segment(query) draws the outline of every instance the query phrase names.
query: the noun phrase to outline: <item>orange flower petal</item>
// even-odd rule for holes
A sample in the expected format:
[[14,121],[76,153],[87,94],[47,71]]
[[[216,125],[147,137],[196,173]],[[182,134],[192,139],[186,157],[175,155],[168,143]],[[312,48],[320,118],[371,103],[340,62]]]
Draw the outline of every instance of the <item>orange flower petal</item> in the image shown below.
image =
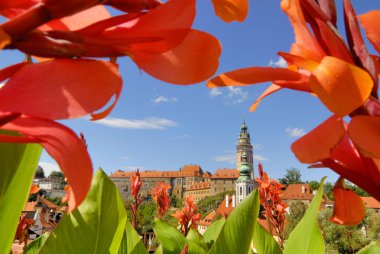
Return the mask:
[[36,185],[34,185],[32,184],[29,194],[34,194],[38,192],[39,191],[39,187]]
[[25,118],[19,118],[2,126],[2,129],[17,131],[23,134],[42,140],[41,144],[46,150],[57,162],[61,170],[62,170],[71,186],[72,190],[69,202],[69,211],[71,211],[83,201],[87,194],[90,188],[92,175],[92,164],[85,145],[79,137],[72,131],[68,128],[60,124],[50,120],[45,119]]
[[345,133],[345,124],[342,118],[336,116],[332,116],[320,125],[296,141],[292,144],[291,149],[299,161],[303,163],[313,163],[329,158],[331,153],[335,147],[340,141],[343,137]]
[[296,55],[302,56],[310,59],[314,61],[318,62],[326,55],[325,53],[310,31],[307,25],[304,17],[302,11],[299,0],[282,0],[281,5],[282,10],[286,13],[293,27],[295,35],[295,44],[298,45],[295,52],[293,46],[290,53]]
[[348,127],[348,132],[351,139],[357,148],[365,155],[369,157],[380,159],[380,117],[362,116],[356,116],[352,118],[352,119]]
[[373,10],[369,12],[361,15],[359,15],[359,18],[360,22],[364,29],[366,33],[367,37],[376,50],[376,51],[380,53],[380,29],[378,24],[380,23],[380,11],[378,10]]
[[365,208],[362,200],[354,191],[343,188],[343,184],[344,178],[339,179],[333,189],[334,199],[334,208],[333,215],[330,219],[333,223],[344,225],[355,225],[360,223],[363,219],[365,215]]
[[[306,82],[304,82],[306,76],[294,71],[287,69],[283,68],[261,67],[250,67],[252,68],[247,68],[235,70],[230,72],[223,73],[207,82],[207,86],[210,88],[222,87],[227,86],[243,86],[270,81],[274,82],[279,85],[277,82],[282,80],[287,82],[292,81],[299,81],[302,83],[299,87],[292,88],[298,90],[307,90],[308,86]],[[288,87],[285,83],[282,87]]]
[[103,107],[110,99],[114,95],[118,96],[122,82],[116,65],[109,62],[89,60],[56,60],[42,63],[25,65],[21,70],[14,75],[0,91],[0,106],[1,112],[8,112],[19,113],[52,119],[60,119],[78,117],[91,113]]
[[305,69],[309,71],[313,71],[316,67],[317,68],[319,63],[303,57],[296,55],[289,54],[285,52],[280,52],[277,54],[284,58],[288,65],[294,65],[300,68]]
[[240,21],[240,22],[244,21],[247,16],[248,12],[248,0],[212,0],[212,1],[216,15],[220,17],[223,21],[228,22],[235,21]]
[[282,89],[282,87],[275,84],[271,84],[260,96],[251,106],[249,110],[251,112],[252,112],[256,109],[258,105],[261,101],[264,98]]
[[0,49],[2,49],[6,46],[11,43],[12,40],[10,36],[0,27]]
[[364,103],[368,98],[371,92],[373,86],[373,82],[370,75],[365,70],[333,57],[326,56],[319,65],[312,73],[310,80],[310,88],[316,93],[319,98],[331,111],[339,116],[344,116],[349,114]]
[[185,85],[203,81],[214,74],[218,66],[218,60],[221,52],[221,48],[218,40],[209,34],[195,30],[191,30],[181,44],[177,47],[161,54],[148,54],[140,52],[136,52],[132,58],[138,66],[149,74],[158,79],[171,83]]

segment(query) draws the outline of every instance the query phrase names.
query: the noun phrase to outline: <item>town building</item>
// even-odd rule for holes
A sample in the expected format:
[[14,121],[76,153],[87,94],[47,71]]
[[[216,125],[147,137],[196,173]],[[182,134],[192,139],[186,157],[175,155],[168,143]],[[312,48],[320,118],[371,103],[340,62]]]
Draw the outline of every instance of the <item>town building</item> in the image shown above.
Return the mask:
[[199,182],[192,185],[186,190],[184,197],[185,198],[189,196],[191,196],[193,197],[193,201],[194,203],[198,203],[198,202],[206,197],[210,196],[210,188],[211,184],[210,181],[202,181],[204,182]]
[[370,197],[360,197],[362,200],[366,208],[368,208],[373,209],[375,213],[380,213],[380,202],[375,199],[376,198]]
[[38,185],[40,190],[44,190],[44,195],[50,197],[57,197],[62,198],[65,194],[64,188],[65,184],[65,183],[62,177],[56,176],[50,176],[46,178],[37,178],[33,180],[33,184]]

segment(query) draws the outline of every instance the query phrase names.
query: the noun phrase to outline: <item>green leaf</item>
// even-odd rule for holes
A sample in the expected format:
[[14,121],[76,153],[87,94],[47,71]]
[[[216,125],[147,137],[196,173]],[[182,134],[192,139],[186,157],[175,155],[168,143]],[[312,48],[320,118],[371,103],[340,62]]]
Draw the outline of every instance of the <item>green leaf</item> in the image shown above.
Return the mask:
[[210,226],[205,232],[203,236],[204,238],[204,240],[209,249],[210,249],[215,242],[219,235],[224,225],[226,220],[223,218],[211,224]]
[[235,209],[230,215],[226,221],[219,235],[211,249],[209,253],[213,253],[217,254],[222,253],[247,253],[249,252],[254,230],[258,215],[259,209],[258,203],[259,195],[256,188],[249,196],[245,198],[243,202],[238,205]]
[[281,254],[282,252],[278,244],[273,236],[258,223],[256,223],[256,224],[253,236],[253,243],[255,247],[258,254]]
[[24,254],[38,254],[40,250],[45,243],[49,236],[49,234],[48,233],[44,233],[39,237],[34,240],[29,244],[27,246],[24,252]]
[[192,242],[198,245],[203,249],[206,251],[210,250],[209,249],[205,243],[205,242],[202,235],[197,231],[191,228],[186,238],[187,240]]
[[205,254],[206,252],[197,244],[193,242],[188,240],[176,229],[172,227],[163,221],[156,218],[154,222],[154,226],[153,228],[155,233],[157,237],[160,242],[160,248],[163,248],[157,250],[156,253],[168,254],[172,253],[173,254],[177,254],[181,252],[187,243],[188,245],[188,254]]
[[0,226],[0,253],[9,253],[16,231],[21,213],[27,201],[33,178],[42,149],[41,145],[33,144],[22,144],[0,143]]
[[290,253],[293,254],[302,254],[306,253],[310,254],[314,254],[324,253],[324,240],[321,233],[317,223],[317,217],[322,199],[323,191],[323,185],[325,178],[323,178],[321,182],[317,193],[313,199],[309,207],[306,211],[304,216],[294,229],[290,234],[288,239],[285,243],[284,250],[284,254]]
[[148,252],[145,247],[138,234],[132,227],[130,223],[126,220],[125,229],[122,240],[119,250],[119,254],[131,254],[129,253],[147,254]]
[[362,249],[358,252],[356,253],[359,254],[376,254],[380,253],[380,243],[377,242],[373,242],[371,243]]
[[40,251],[41,254],[45,253],[49,254],[60,253],[64,250],[64,253],[116,253],[118,252],[125,229],[126,221],[126,212],[118,191],[115,186],[103,171],[99,169],[93,178],[91,188],[86,198],[79,207],[70,214],[65,216],[60,222],[55,231],[51,233]]

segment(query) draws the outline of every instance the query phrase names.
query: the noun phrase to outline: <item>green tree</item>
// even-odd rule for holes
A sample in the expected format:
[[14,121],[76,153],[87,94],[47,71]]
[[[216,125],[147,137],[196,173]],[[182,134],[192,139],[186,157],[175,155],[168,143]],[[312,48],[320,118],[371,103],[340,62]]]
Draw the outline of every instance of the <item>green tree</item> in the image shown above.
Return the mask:
[[349,184],[351,183],[347,184],[347,187],[352,190],[358,195],[364,197],[369,197],[370,195],[365,191],[356,185],[354,184]]
[[284,178],[279,178],[279,182],[287,186],[290,184],[299,184],[304,182],[301,179],[301,174],[299,169],[295,168],[289,168],[291,169],[287,169]]
[[365,225],[364,222],[359,224],[355,226],[348,226],[338,225],[330,222],[329,218],[331,217],[332,213],[332,209],[327,208],[320,212],[318,218],[318,222],[322,230],[325,241],[326,247],[326,253],[339,253],[343,253],[352,254],[357,252],[372,241],[367,237],[365,233],[362,229]]
[[311,192],[312,191],[317,190],[319,187],[319,182],[314,180],[310,181],[307,181],[308,185],[309,184]]
[[227,191],[225,192],[219,193],[213,196],[206,197],[198,202],[197,205],[202,216],[202,217],[206,215],[210,212],[216,210],[227,194],[230,196],[236,193],[233,191]]
[[45,173],[43,168],[39,165],[38,165],[36,170],[35,173],[34,178],[45,178]]
[[304,215],[308,207],[306,204],[299,200],[292,202],[289,206],[289,213],[286,217],[286,225],[284,233],[285,240],[286,239],[290,236],[289,235],[293,230],[302,218]]
[[171,194],[170,197],[170,203],[171,207],[173,207],[178,208],[182,206],[182,200],[176,197],[178,196]]
[[324,184],[324,193],[330,200],[334,200],[333,192],[334,184],[333,184],[329,182],[328,182]]
[[52,177],[52,176],[56,177],[60,177],[64,179],[65,178],[64,174],[60,171],[52,171],[49,176]]

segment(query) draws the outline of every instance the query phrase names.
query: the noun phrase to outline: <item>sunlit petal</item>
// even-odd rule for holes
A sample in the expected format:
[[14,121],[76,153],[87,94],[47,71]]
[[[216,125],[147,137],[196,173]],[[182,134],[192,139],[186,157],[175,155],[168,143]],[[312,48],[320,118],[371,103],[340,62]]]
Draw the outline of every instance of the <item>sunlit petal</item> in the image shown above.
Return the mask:
[[323,59],[321,63],[312,73],[310,80],[310,88],[316,93],[319,98],[331,111],[339,116],[343,116],[347,115],[363,104],[368,98],[371,92],[373,86],[373,82],[371,76],[365,70],[336,58],[327,56]]
[[212,1],[216,15],[220,17],[223,21],[229,22],[234,21],[244,21],[247,16],[248,12],[248,0],[212,0]]
[[118,96],[122,82],[116,65],[110,62],[90,60],[69,60],[56,60],[42,63],[26,65],[15,74],[0,91],[0,108],[1,112],[10,112],[42,117],[52,119],[59,119],[79,117],[91,113],[102,108],[114,95]]
[[359,18],[360,22],[364,29],[366,33],[367,37],[379,54],[380,52],[380,29],[379,25],[380,21],[380,11],[378,10],[373,10],[369,12],[364,14],[359,15]]
[[343,137],[345,133],[345,125],[343,119],[336,116],[332,116],[320,125],[296,141],[292,144],[291,148],[293,152],[300,162],[305,163],[315,163],[322,160],[330,157],[331,153],[335,147]]
[[264,98],[282,89],[282,87],[275,84],[271,84],[260,96],[251,106],[249,110],[251,112],[252,112],[256,109],[258,105],[261,101]]

